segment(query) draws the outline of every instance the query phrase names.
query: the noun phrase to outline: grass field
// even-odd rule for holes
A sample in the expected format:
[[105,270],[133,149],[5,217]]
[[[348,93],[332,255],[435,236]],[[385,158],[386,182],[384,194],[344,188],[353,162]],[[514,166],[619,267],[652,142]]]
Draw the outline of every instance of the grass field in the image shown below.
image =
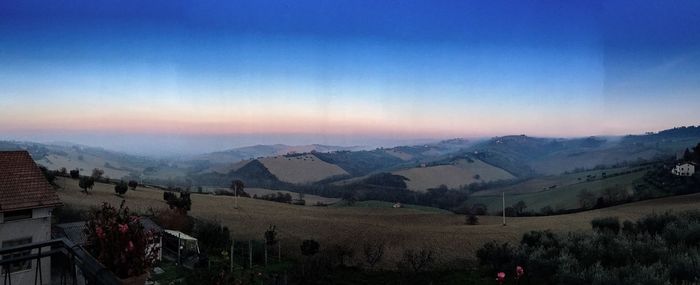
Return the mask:
[[[404,176],[410,180],[406,181],[408,189],[415,191],[424,191],[430,188],[435,188],[443,184],[450,188],[458,188],[463,185],[467,185],[474,182],[503,180],[516,178],[504,170],[478,160],[471,162],[461,159],[452,164],[423,167],[417,167],[393,172],[393,174]],[[475,175],[479,175],[479,179],[475,179]]]
[[280,180],[286,182],[300,184],[315,182],[329,177],[349,174],[344,170],[336,165],[325,162],[319,159],[315,156],[311,154],[291,157],[280,156],[276,156],[259,159],[260,162],[264,164],[266,168]]
[[[598,217],[617,216],[623,219],[634,219],[653,212],[675,211],[697,209],[700,204],[700,193],[645,201],[568,215],[539,217],[508,218],[508,226],[501,226],[501,217],[489,216],[480,217],[480,225],[472,226],[464,224],[464,216],[446,213],[425,211],[408,208],[397,209],[381,207],[308,207],[251,199],[240,199],[240,209],[234,209],[232,197],[205,195],[193,195],[191,216],[219,221],[230,228],[235,239],[261,239],[265,230],[272,224],[277,225],[283,246],[288,252],[298,254],[300,239],[317,239],[323,248],[338,243],[347,243],[355,247],[357,263],[361,257],[362,241],[380,239],[387,241],[387,259],[382,266],[393,268],[404,248],[415,248],[426,245],[436,250],[437,261],[474,258],[474,252],[486,241],[493,240],[515,242],[527,231],[551,229],[556,232],[590,230],[590,220]],[[104,201],[117,205],[123,199],[114,195],[113,186],[98,183],[89,195],[82,194],[77,186],[77,180],[59,178],[57,184],[67,186],[57,191],[64,204],[79,208],[95,207]],[[134,210],[146,212],[149,208],[167,208],[162,198],[162,191],[139,188],[135,191],[129,190],[125,196],[126,204]]]
[[[504,190],[512,190],[506,193],[506,206],[510,206],[522,200],[528,205],[528,210],[539,211],[542,207],[549,206],[556,210],[561,209],[572,209],[580,207],[578,200],[578,194],[585,189],[597,194],[607,187],[619,186],[626,188],[631,194],[632,186],[635,182],[640,182],[645,172],[639,171],[599,180],[579,182],[561,186],[551,189],[535,192],[518,192],[517,187],[510,186]],[[471,204],[478,203],[482,203],[486,205],[490,212],[501,211],[502,204],[500,192],[492,190],[490,195],[474,195],[467,201]]]

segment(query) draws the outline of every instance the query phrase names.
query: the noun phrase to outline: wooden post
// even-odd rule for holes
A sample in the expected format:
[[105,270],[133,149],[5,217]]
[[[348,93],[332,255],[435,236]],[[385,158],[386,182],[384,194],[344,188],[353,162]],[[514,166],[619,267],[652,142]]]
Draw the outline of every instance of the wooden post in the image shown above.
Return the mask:
[[505,203],[505,194],[506,193],[502,192],[502,208],[503,222],[503,226],[506,226],[506,220]]
[[233,273],[234,257],[234,247],[235,241],[232,240],[231,246],[230,249],[229,258],[230,256],[230,272]]
[[252,240],[249,240],[249,268],[252,268],[252,260],[253,256],[252,247]]
[[278,241],[278,262],[281,262],[281,241]]
[[266,243],[264,243],[264,250],[265,262],[265,266],[269,265],[268,264],[268,247]]

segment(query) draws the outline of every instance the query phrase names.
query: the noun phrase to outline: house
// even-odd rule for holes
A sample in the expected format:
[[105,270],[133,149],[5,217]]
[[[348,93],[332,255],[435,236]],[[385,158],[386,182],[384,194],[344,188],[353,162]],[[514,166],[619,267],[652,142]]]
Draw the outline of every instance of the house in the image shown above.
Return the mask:
[[691,176],[695,174],[695,169],[696,167],[695,163],[691,162],[683,162],[685,163],[680,163],[675,166],[672,170],[672,174],[679,176]]
[[404,206],[399,202],[397,202],[391,207],[396,208],[401,208]]
[[[86,221],[66,223],[54,225],[52,232],[53,238],[65,238],[77,245],[84,246],[87,238],[85,234],[86,225]],[[154,221],[147,217],[141,217],[139,220],[145,231],[151,231],[162,237],[163,229],[154,222]],[[162,238],[148,247],[146,251],[150,251],[153,248],[162,248]],[[163,253],[159,251],[159,259],[160,261]]]
[[[7,248],[28,244],[47,241],[51,240],[51,215],[54,208],[61,205],[59,198],[54,189],[48,182],[41,171],[27,151],[0,151],[0,247]],[[35,275],[40,267],[40,275],[45,276],[50,276],[51,268],[50,258],[42,258],[39,265],[36,260],[24,261],[11,265],[9,269],[11,281],[6,284],[35,284]],[[0,258],[5,259],[37,253],[28,250],[5,255]],[[43,284],[49,284],[49,278],[43,278]],[[50,251],[49,247],[41,250]]]

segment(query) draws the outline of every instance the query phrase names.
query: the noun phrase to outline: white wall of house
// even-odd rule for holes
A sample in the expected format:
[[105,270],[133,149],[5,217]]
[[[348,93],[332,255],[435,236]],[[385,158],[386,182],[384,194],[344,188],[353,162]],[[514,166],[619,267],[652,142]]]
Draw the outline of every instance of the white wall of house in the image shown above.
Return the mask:
[[[0,212],[0,247],[3,241],[7,241],[27,238],[31,238],[32,243],[47,241],[51,239],[51,214],[52,208],[40,208],[32,210],[32,219],[27,219],[4,222],[4,215]],[[31,262],[31,268],[26,270],[18,271],[11,274],[11,284],[23,285],[26,284],[35,284],[35,273],[37,269],[37,260]],[[41,266],[42,284],[50,284],[51,272],[50,258],[41,258]],[[50,251],[49,246],[41,250],[44,251]],[[37,250],[32,253],[36,253]]]
[[672,171],[673,174],[681,176],[692,176],[695,172],[695,165],[688,163],[683,163],[685,164],[676,165]]

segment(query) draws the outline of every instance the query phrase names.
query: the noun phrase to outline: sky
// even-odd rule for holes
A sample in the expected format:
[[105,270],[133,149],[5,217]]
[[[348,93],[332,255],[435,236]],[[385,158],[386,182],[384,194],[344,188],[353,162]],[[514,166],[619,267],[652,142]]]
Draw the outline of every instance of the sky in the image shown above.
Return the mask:
[[198,152],[259,143],[362,145],[388,145],[428,139],[486,137],[513,134],[559,137],[632,134],[700,123],[700,6],[700,1],[577,1],[403,1],[396,0],[280,1],[257,0],[209,1],[27,1],[0,0],[0,139],[78,142],[137,152]]

